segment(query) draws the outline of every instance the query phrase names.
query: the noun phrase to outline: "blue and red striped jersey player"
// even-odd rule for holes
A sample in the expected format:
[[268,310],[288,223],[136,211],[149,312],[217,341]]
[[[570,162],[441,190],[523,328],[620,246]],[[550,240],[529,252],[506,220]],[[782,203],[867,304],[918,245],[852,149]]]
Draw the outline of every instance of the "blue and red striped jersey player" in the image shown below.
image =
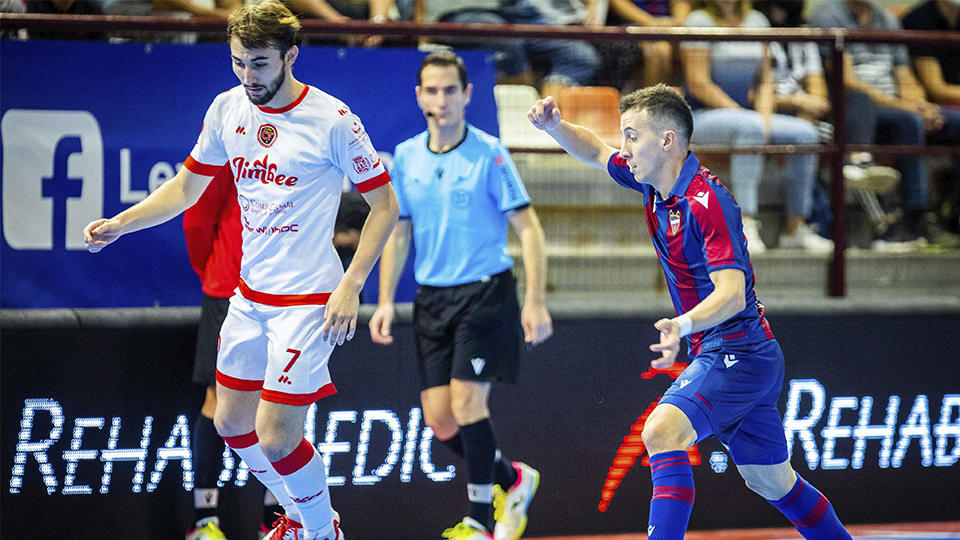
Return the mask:
[[683,540],[695,496],[692,470],[686,449],[713,434],[725,445],[749,488],[769,501],[789,519],[804,538],[820,540],[850,539],[828,500],[792,469],[777,404],[784,378],[784,358],[754,291],[754,278],[741,218],[741,211],[730,192],[687,149],[694,126],[690,107],[676,91],[662,84],[636,91],[622,98],[620,106],[623,143],[619,151],[607,145],[586,128],[565,122],[552,96],[537,102],[528,113],[529,121],[555,138],[569,154],[588,165],[607,171],[618,184],[641,192],[649,231],[664,271],[677,316],[655,322],[660,341],[649,348],[662,355],[651,363],[660,370],[675,364],[681,338],[686,336],[691,363],[667,391],[643,427],[642,439],[649,453],[654,492],[649,511],[648,538],[652,540]]

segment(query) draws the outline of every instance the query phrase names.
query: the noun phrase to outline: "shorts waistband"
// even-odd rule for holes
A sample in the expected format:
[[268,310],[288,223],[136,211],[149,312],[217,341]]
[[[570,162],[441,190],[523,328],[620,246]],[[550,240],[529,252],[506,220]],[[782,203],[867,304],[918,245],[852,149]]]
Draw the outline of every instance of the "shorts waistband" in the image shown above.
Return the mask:
[[326,305],[331,293],[319,293],[299,295],[278,295],[256,291],[252,289],[240,278],[238,288],[242,296],[256,303],[278,307],[284,307],[310,305]]

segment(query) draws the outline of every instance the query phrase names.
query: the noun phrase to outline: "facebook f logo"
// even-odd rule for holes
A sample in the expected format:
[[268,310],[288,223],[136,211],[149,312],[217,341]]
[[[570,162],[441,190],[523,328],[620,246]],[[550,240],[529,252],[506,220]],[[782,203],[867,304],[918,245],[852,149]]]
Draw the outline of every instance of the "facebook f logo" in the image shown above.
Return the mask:
[[3,151],[2,195],[3,205],[3,233],[8,246],[20,250],[49,250],[62,247],[71,250],[85,249],[81,231],[88,222],[101,217],[103,205],[103,144],[99,125],[93,115],[85,111],[14,110],[7,111],[0,123]]

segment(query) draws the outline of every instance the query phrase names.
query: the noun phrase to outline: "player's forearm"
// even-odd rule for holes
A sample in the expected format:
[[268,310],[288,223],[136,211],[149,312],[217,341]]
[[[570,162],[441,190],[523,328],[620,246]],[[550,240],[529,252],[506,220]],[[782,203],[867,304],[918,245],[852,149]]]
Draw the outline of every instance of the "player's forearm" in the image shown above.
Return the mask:
[[355,289],[357,293],[361,290],[376,261],[380,256],[398,220],[399,208],[395,194],[389,185],[377,189],[385,189],[389,190],[371,204],[371,208],[362,230],[356,253],[349,267],[343,276],[342,281]]
[[545,304],[545,296],[547,265],[545,250],[545,236],[536,215],[532,214],[532,223],[519,234],[520,238],[526,283],[525,304]]
[[384,248],[380,261],[379,304],[390,304],[394,302],[398,283],[408,256],[411,238],[411,223],[407,221],[399,221]]
[[724,322],[742,311],[745,307],[745,296],[743,286],[738,287],[730,283],[726,283],[715,287],[714,291],[696,306],[683,315],[690,318],[691,326],[689,333],[701,332]]
[[615,150],[603,143],[593,132],[586,128],[566,121],[561,121],[556,128],[547,131],[561,146],[567,153],[583,163],[602,170],[606,168],[606,161]]
[[171,180],[163,184],[146,198],[132,207],[120,213],[113,218],[119,222],[123,235],[163,223],[178,215],[196,203],[202,194],[205,186],[196,186],[191,183],[187,184],[183,169]]

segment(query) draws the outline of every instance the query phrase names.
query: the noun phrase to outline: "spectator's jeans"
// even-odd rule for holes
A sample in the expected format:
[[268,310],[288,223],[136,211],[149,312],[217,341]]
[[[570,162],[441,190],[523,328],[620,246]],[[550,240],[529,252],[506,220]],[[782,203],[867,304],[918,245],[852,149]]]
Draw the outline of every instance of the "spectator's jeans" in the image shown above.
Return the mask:
[[[721,144],[738,146],[760,145],[764,143],[762,115],[754,111],[743,109],[700,109],[693,112],[694,128],[691,142],[697,144]],[[788,215],[807,218],[811,210],[813,188],[818,168],[818,156],[814,154],[793,154],[787,158],[787,191],[786,206]],[[749,215],[755,215],[758,209],[757,194],[763,167],[763,155],[731,155],[730,160],[732,191],[743,213]],[[774,114],[771,118],[770,144],[815,144],[819,142],[819,135],[814,125],[807,121],[788,115]]]
[[[923,120],[917,113],[889,107],[878,106],[877,111],[877,127],[876,142],[899,145],[926,145],[926,132]],[[901,205],[904,210],[924,210],[928,207],[929,175],[926,163],[920,155],[899,155],[894,160],[894,166],[901,174],[900,193]],[[848,116],[850,122],[857,122],[857,118]]]
[[[599,55],[594,47],[588,43],[579,41],[543,40],[496,39],[485,42],[482,47],[494,51],[498,73],[507,76],[513,76],[532,69],[528,55],[547,58],[551,68],[542,81],[565,86],[577,86],[587,84],[600,62]],[[466,10],[453,13],[443,17],[443,22],[505,24],[546,24],[541,14],[532,9],[514,6],[496,11]],[[477,48],[476,43],[460,43],[456,45],[465,48]]]

